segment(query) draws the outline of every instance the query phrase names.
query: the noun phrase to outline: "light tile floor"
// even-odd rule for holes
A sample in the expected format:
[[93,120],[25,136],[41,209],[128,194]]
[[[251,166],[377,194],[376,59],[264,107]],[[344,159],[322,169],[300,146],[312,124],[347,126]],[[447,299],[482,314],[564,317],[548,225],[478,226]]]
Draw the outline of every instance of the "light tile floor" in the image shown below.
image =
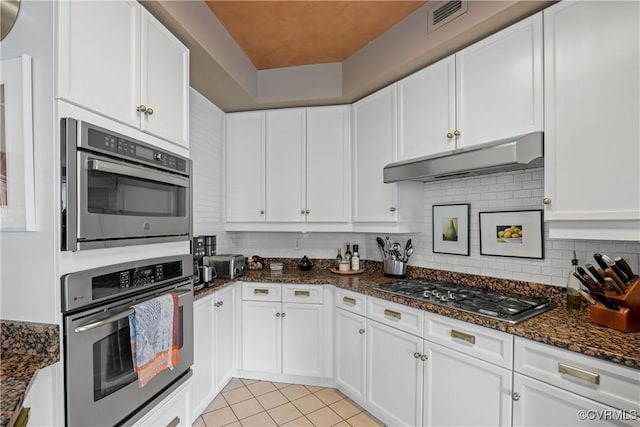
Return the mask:
[[329,388],[233,378],[223,390],[209,405],[192,426],[197,427],[220,427],[224,426],[263,427],[271,426],[304,427],[338,426],[343,427],[379,427],[384,425],[334,388]]

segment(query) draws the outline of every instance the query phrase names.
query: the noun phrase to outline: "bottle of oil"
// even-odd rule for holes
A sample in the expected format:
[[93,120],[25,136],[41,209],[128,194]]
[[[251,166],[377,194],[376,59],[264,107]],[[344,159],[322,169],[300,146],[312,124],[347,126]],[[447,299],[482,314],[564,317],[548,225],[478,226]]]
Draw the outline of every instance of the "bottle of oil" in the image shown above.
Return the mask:
[[570,270],[568,275],[567,286],[567,310],[571,313],[580,313],[583,309],[583,299],[580,293],[580,283],[577,278],[572,274],[577,272],[576,271],[578,265],[578,261],[574,250],[573,257],[571,262],[572,266]]

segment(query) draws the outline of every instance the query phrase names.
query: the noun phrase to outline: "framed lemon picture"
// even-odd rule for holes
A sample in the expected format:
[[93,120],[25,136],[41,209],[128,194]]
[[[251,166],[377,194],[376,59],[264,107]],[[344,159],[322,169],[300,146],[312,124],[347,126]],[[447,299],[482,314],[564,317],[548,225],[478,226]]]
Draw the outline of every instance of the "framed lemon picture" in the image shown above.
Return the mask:
[[517,211],[479,212],[480,234],[480,254],[498,256],[543,259],[543,210],[521,210]]
[[433,205],[432,210],[432,236],[433,244],[432,251],[435,253],[452,254],[470,256],[469,221],[470,223],[470,204],[451,204],[449,205]]

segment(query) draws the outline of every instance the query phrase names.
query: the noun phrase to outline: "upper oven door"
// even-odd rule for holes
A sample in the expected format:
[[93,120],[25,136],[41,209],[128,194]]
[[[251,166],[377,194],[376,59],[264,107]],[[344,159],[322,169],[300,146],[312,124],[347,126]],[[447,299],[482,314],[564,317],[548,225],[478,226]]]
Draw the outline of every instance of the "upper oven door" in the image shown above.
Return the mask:
[[190,180],[186,177],[113,159],[105,156],[79,151],[77,155],[78,195],[77,239],[79,243],[98,240],[140,238],[167,236],[184,236],[188,239],[190,228]]
[[179,300],[178,320],[178,334],[180,363],[171,369],[163,370],[144,387],[140,387],[132,360],[130,330],[128,316],[132,311],[129,307],[158,295],[157,291],[142,297],[112,304],[104,308],[97,308],[65,317],[65,388],[67,425],[74,426],[113,425],[123,420],[185,373],[193,363],[193,296],[191,282],[187,281],[184,286],[169,289],[164,292],[177,292]]

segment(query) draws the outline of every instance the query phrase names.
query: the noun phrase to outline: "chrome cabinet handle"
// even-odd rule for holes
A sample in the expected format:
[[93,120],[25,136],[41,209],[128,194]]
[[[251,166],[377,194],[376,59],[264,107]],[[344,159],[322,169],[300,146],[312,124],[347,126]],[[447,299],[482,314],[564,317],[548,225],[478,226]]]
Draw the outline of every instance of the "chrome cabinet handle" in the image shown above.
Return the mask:
[[390,317],[394,318],[398,320],[401,320],[401,313],[397,312],[387,309],[384,310],[384,315]]
[[428,356],[426,354],[422,354],[424,355],[421,355],[420,360],[423,361],[423,362],[428,360]]
[[282,312],[284,313],[281,313],[282,318],[284,318],[286,315],[286,313]]
[[361,335],[365,333],[365,329],[359,329],[359,334],[361,334]]
[[304,215],[305,214],[305,210],[303,208],[300,212],[301,215]]
[[182,187],[189,187],[189,179],[174,176],[167,176],[167,174],[156,172],[148,168],[144,169],[133,165],[126,165],[89,157],[87,160],[86,169],[100,171],[111,174],[135,177],[157,182],[173,184]]
[[543,204],[547,205],[551,204],[551,199],[549,198],[545,198],[547,197],[543,198]]
[[280,311],[279,313],[278,311],[275,315],[277,316],[275,317],[280,317],[281,315]]
[[588,382],[594,384],[598,385],[600,381],[600,375],[596,373],[562,363],[558,363],[558,371],[559,373],[574,377]]
[[308,215],[310,214],[310,210],[308,209],[304,212]]
[[343,297],[343,303],[350,305],[354,305],[356,304],[356,300],[354,298],[346,297],[347,296]]
[[461,135],[461,132],[459,130],[455,130],[453,134],[457,137]]
[[143,104],[140,105],[136,107],[136,109],[137,112],[146,113],[147,111],[147,107]]
[[446,135],[448,139],[452,139],[454,136],[455,135],[451,132],[448,132]]
[[413,354],[414,358],[419,359],[421,357],[421,353],[417,352],[416,352]]
[[514,401],[518,401],[521,397],[521,395],[519,393],[515,392],[513,393],[512,394],[512,398]]
[[261,294],[262,295],[267,295],[269,294],[269,290],[267,289],[261,289],[257,288],[253,290],[255,295]]
[[215,304],[216,307],[221,307],[223,304],[223,302],[221,301],[217,302]]
[[265,213],[265,211],[264,210],[260,210],[260,215],[264,215]]
[[148,107],[144,113],[148,115],[153,115],[154,111],[152,108]]
[[177,427],[180,423],[180,418],[177,416],[169,422],[166,427]]
[[454,338],[457,338],[468,342],[472,344],[475,344],[475,339],[476,339],[474,335],[469,334],[453,329],[450,332],[450,336]]
[[395,212],[396,211],[396,207],[390,207],[390,212]]
[[298,290],[294,291],[294,296],[297,297],[309,297],[310,295],[310,291],[303,291]]

